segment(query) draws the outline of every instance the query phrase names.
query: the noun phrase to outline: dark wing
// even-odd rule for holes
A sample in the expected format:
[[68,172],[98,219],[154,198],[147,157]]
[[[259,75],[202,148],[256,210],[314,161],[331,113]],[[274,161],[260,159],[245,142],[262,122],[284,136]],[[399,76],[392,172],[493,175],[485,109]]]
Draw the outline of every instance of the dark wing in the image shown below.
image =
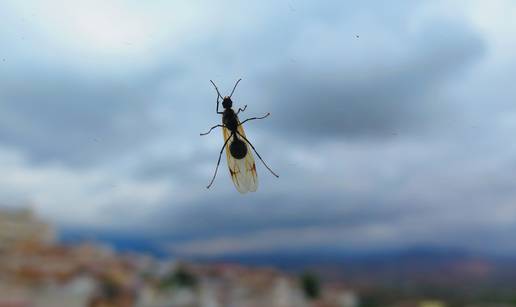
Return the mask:
[[[255,192],[258,186],[258,181],[255,163],[250,146],[243,140],[247,148],[247,153],[245,157],[241,159],[235,159],[230,153],[229,147],[232,141],[231,139],[226,146],[226,154],[228,167],[230,172],[231,178],[236,188],[240,193]],[[231,131],[226,128],[222,128],[225,142],[231,135]],[[245,133],[242,125],[239,125],[237,131],[245,137]]]

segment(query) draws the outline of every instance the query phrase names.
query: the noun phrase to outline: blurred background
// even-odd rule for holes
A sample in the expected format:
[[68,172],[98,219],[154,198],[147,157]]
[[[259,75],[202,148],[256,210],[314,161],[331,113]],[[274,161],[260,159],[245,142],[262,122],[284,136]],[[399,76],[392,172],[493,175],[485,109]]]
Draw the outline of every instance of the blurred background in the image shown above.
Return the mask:
[[[516,4],[513,0],[429,1],[205,1],[16,1],[4,0],[0,5],[0,278],[0,306],[204,306],[342,306],[516,306],[516,142],[516,88],[513,83],[516,70]],[[219,130],[201,138],[199,134],[222,120],[215,112],[216,93],[208,80],[213,79],[224,95],[229,93],[238,77],[243,79],[233,96],[234,108],[249,106],[240,119],[271,113],[270,118],[246,124],[246,133],[265,160],[281,176],[277,180],[258,162],[259,191],[242,196],[234,189],[224,159],[213,188],[207,190],[223,140]]]

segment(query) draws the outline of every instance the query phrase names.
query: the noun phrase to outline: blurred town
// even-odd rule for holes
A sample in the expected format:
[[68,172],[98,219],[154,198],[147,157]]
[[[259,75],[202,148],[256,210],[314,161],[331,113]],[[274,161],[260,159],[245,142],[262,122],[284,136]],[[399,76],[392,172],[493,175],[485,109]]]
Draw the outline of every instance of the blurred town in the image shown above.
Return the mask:
[[[262,306],[281,307],[348,307],[371,306],[424,307],[462,306],[516,306],[516,301],[502,300],[496,295],[474,304],[461,299],[461,293],[468,293],[472,298],[478,289],[486,290],[486,286],[467,288],[468,282],[464,278],[482,280],[489,268],[482,262],[461,263],[459,274],[452,267],[444,270],[423,268],[421,263],[416,264],[416,271],[422,272],[425,277],[437,278],[438,282],[451,289],[458,284],[466,285],[465,292],[436,292],[435,298],[417,291],[417,282],[405,283],[396,278],[396,272],[388,274],[380,268],[372,268],[369,273],[352,279],[353,272],[346,273],[351,279],[335,278],[319,279],[320,275],[332,276],[331,268],[325,275],[323,268],[317,273],[286,273],[274,268],[222,263],[199,263],[184,261],[159,259],[147,254],[119,253],[109,246],[97,243],[84,243],[72,245],[59,243],[54,228],[41,220],[30,210],[10,210],[0,209],[0,307],[73,307],[77,306],[104,307],[110,306],[129,307],[170,307],[174,306],[195,307],[239,306],[246,307]],[[516,293],[508,284],[515,284],[514,275],[509,275],[504,286],[494,284],[494,288],[504,289],[506,297],[516,298]],[[380,283],[371,283],[376,277],[385,279]],[[408,296],[401,293],[412,293],[417,295]],[[343,272],[336,268],[332,273]]]
[[143,307],[196,306],[216,307],[221,306],[276,306],[281,307],[300,306],[355,307],[358,303],[355,294],[341,285],[335,284],[321,287],[316,279],[308,275],[301,278],[287,275],[271,268],[249,268],[237,265],[219,264],[198,264],[167,260],[158,260],[148,255],[126,254],[119,254],[109,247],[100,244],[86,243],[72,246],[57,244],[56,233],[52,226],[41,221],[30,210],[2,211],[0,213],[0,307],[26,307],[33,306],[44,307],[115,306],[120,307],[139,306]]

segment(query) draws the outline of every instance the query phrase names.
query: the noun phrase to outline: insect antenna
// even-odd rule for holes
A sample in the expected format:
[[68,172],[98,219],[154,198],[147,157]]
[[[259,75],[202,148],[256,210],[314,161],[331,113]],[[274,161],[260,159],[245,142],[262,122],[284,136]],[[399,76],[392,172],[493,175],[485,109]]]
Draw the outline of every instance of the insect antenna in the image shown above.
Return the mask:
[[240,79],[242,78],[238,79],[234,86],[234,87],[229,97],[231,98],[237,86],[242,79]]
[[209,189],[213,183],[216,177],[219,165],[220,165],[221,157],[225,147],[228,142],[232,137],[234,134],[233,132],[224,143],[220,152],[219,155],[215,171],[213,177],[210,182],[208,186],[207,185],[207,189]]
[[279,178],[279,174],[278,176],[265,162],[261,157],[252,144],[247,138],[240,133],[241,132],[236,131],[236,133],[246,141],[251,147],[261,161],[264,165],[275,177]]
[[220,93],[217,86],[215,84],[212,80],[209,81],[212,83],[216,90],[218,95],[222,100],[223,98],[223,97]]

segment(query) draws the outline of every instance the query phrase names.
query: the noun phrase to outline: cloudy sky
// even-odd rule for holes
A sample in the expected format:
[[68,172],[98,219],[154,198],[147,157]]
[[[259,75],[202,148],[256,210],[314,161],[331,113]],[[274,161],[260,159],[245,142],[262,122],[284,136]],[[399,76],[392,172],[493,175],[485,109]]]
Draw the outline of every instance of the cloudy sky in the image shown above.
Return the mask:
[[[120,1],[11,1],[0,4],[0,202],[2,207],[30,207],[63,230],[113,234],[146,240],[179,254],[205,256],[307,249],[371,250],[420,246],[449,246],[488,252],[516,254],[516,141],[516,88],[513,83],[516,70],[516,4],[513,0],[475,1],[312,1]],[[204,138],[198,135],[221,121],[215,110],[216,94],[208,80],[212,79],[228,94],[237,78],[244,78],[233,97],[236,107],[248,106],[241,119],[271,112],[269,119],[250,122],[245,130],[263,157],[280,176],[277,180],[258,164],[260,187],[257,193],[242,195],[233,187],[224,161],[212,190],[206,190],[223,140],[219,130]]]

